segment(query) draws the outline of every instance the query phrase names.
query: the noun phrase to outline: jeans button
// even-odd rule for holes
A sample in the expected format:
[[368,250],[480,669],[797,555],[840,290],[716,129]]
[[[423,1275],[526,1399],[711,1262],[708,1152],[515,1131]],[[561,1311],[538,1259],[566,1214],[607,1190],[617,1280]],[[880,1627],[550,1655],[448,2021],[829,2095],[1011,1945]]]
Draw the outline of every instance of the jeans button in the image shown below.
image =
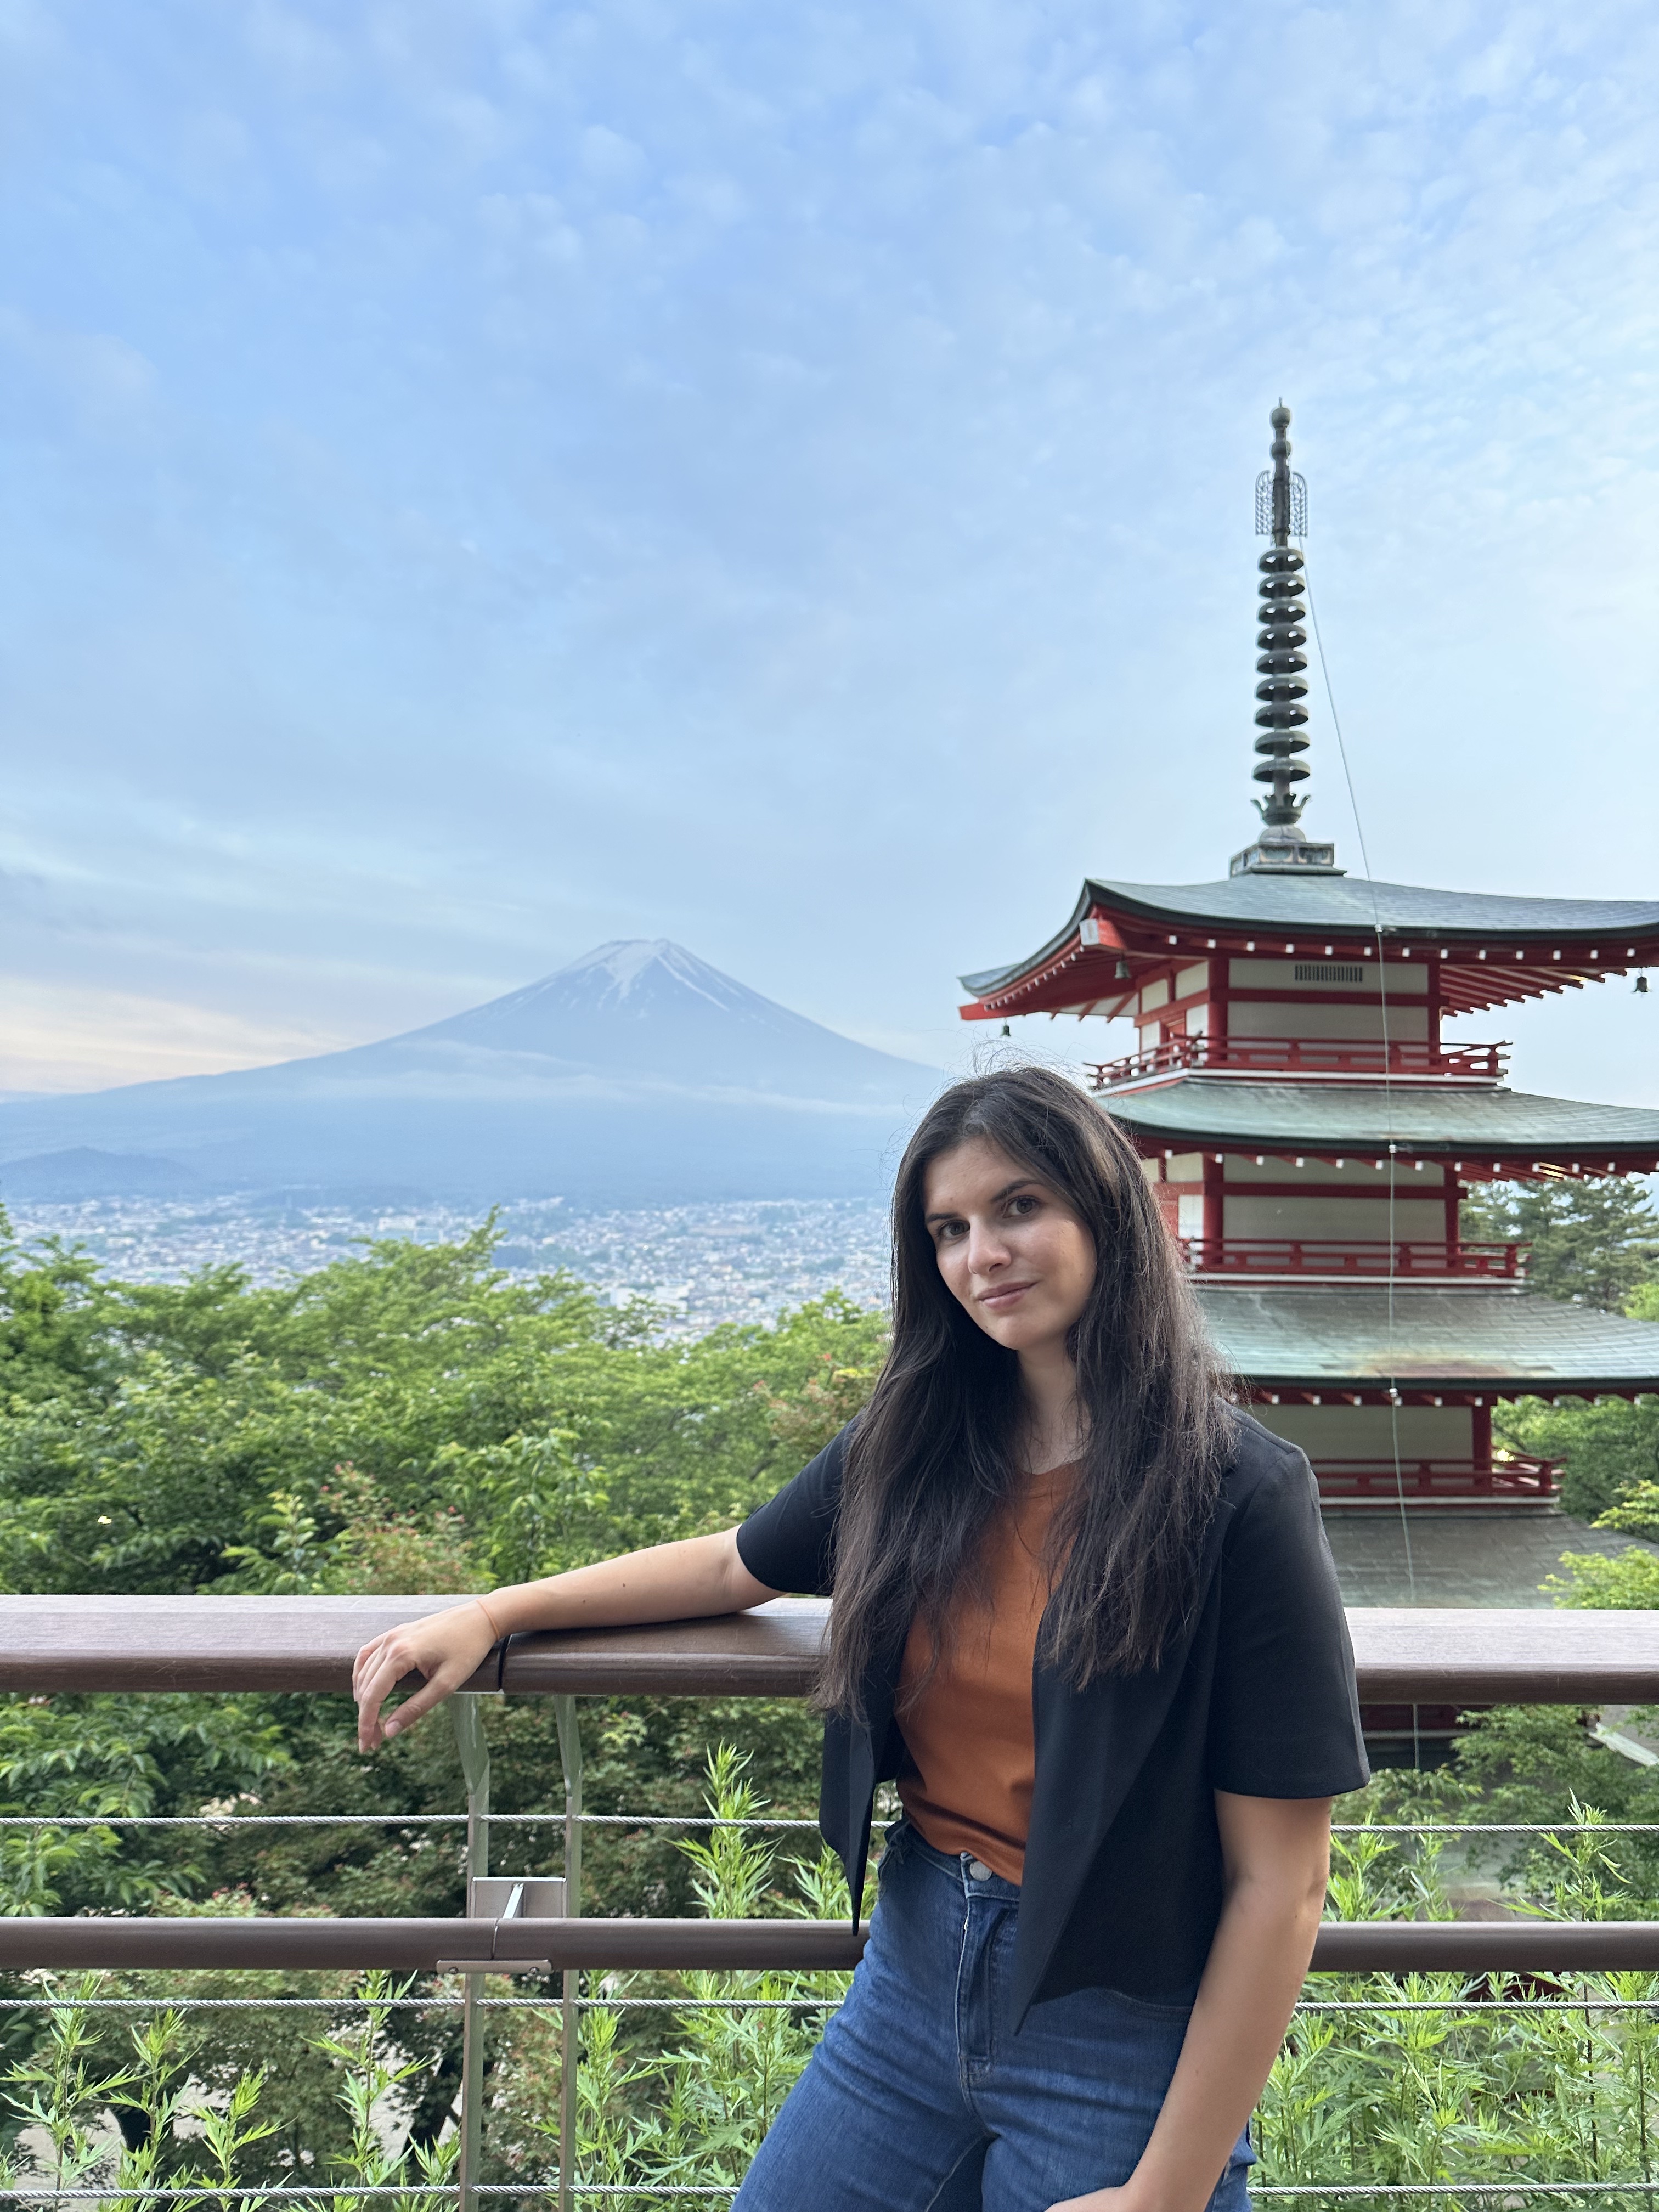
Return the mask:
[[976,1857],[969,1862],[968,1871],[969,1877],[975,1881],[982,1881],[992,1878],[993,1869],[987,1864]]

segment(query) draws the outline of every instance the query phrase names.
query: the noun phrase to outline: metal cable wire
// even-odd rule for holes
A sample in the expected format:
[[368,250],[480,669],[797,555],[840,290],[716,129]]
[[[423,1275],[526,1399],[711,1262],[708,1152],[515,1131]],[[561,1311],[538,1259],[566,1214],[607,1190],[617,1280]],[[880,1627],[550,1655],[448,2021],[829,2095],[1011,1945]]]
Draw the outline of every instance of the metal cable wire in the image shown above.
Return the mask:
[[[463,2008],[467,2001],[464,1996],[374,1998],[345,1996],[337,1997],[274,1996],[238,1998],[152,1996],[142,1997],[87,1997],[46,1995],[36,1997],[0,1999],[0,2013],[43,2009],[76,2011],[89,2009],[159,2012],[263,2010],[290,2008],[335,2011],[343,2008],[414,2011]],[[488,2005],[547,2003],[550,2000],[483,2000],[478,2001]]]
[[[1353,818],[1372,914],[1376,945],[1382,1047],[1382,1088],[1389,1147],[1389,1268],[1387,1282],[1387,1346],[1391,1440],[1396,1484],[1396,1499],[1407,1569],[1410,1603],[1417,1604],[1414,1559],[1404,1487],[1399,1430],[1400,1395],[1395,1364],[1398,1248],[1396,1240],[1397,1154],[1395,1137],[1390,1035],[1383,929],[1357,793],[1342,732],[1311,585],[1304,580],[1310,618]],[[1413,1704],[1413,1765],[1422,1765],[1418,1707]]]
[[[121,1815],[0,1815],[0,1829],[139,1827],[229,1829],[245,1826],[314,1826],[464,1825],[468,1815],[460,1813],[432,1814],[125,1816]],[[1333,1823],[1333,1834],[1430,1835],[1659,1834],[1659,1822],[1565,1821],[1552,1823],[1423,1821]],[[582,1825],[626,1827],[710,1827],[817,1832],[820,1825],[816,1819],[775,1816],[659,1815],[630,1813],[599,1814],[584,1812],[578,1816]],[[563,1811],[489,1814],[490,1827],[566,1824]],[[878,1817],[871,1822],[873,1830],[886,1830],[894,1821]]]
[[[169,2012],[303,2009],[332,2013],[343,2008],[421,2012],[465,2008],[465,1996],[439,1996],[376,1999],[359,1997],[279,1997],[222,1998],[169,1997],[114,1998],[59,1996],[0,2000],[0,2013],[36,2010],[73,2012],[88,2009],[149,2012]],[[578,1999],[580,2010],[663,2009],[666,2010],[791,2009],[814,2011],[834,2008],[842,2001],[834,1996],[782,1999],[733,1996],[719,1998],[605,1996]],[[478,2008],[557,2011],[562,2001],[557,1996],[477,1998]]]
[[[175,2012],[301,2009],[334,2013],[344,2008],[419,2012],[462,2009],[465,1997],[435,1995],[430,1996],[373,1999],[352,1996],[224,1998],[173,1997],[112,1998],[56,1996],[0,2000],[0,2013],[33,2010]],[[1458,2016],[1490,2014],[1618,2014],[1659,2012],[1659,1994],[1635,1998],[1602,1996],[1588,1990],[1567,1998],[1320,1998],[1298,2001],[1292,2017],[1306,2014],[1443,2014]],[[830,1996],[793,1998],[645,1996],[582,1996],[575,2002],[580,2011],[821,2011],[836,2008],[844,2000]],[[477,1998],[479,2009],[557,2011],[563,2002],[559,1996]]]
[[[380,2185],[337,2181],[248,2187],[211,2185],[125,2187],[112,2182],[99,2187],[0,2187],[0,2202],[49,2204],[64,2202],[190,2203],[207,2201],[258,2203],[401,2197],[459,2201],[459,2184],[411,2182]],[[1345,2199],[1370,2197],[1403,2201],[1454,2197],[1480,2199],[1528,2197],[1653,2197],[1659,2190],[1656,2181],[1535,2181],[1516,2176],[1502,2181],[1471,2182],[1454,2179],[1401,2185],[1364,2182],[1251,2185],[1251,2199]],[[683,2183],[587,2184],[574,2181],[571,2194],[585,2198],[649,2200],[682,2197],[733,2198],[738,2191],[730,2185]],[[477,2185],[471,2193],[482,2197],[548,2197],[557,2195],[561,2185],[556,2181]]]
[[[749,1827],[818,1832],[820,1823],[814,1818],[754,1818],[730,1820],[714,1815],[684,1816],[634,1815],[629,1814],[595,1814],[584,1813],[580,1817],[585,1824],[631,1826],[691,1826]],[[872,1828],[883,1830],[894,1824],[891,1820],[872,1818]]]
[[1659,1834],[1659,1823],[1634,1822],[1620,1823],[1597,1820],[1547,1823],[1424,1822],[1333,1824],[1333,1834],[1487,1834],[1491,1835],[1565,1834]]
[[[0,1828],[89,1828],[107,1827],[231,1829],[255,1826],[297,1827],[464,1826],[469,1815],[464,1811],[432,1814],[398,1814],[291,1815],[264,1814],[200,1814],[193,1816],[87,1815],[0,1815]],[[583,1814],[580,1817],[584,1824],[629,1826],[768,1828],[817,1831],[817,1820],[763,1817],[729,1819],[713,1814],[669,1816],[627,1814]],[[562,1811],[489,1814],[491,1826],[548,1825],[564,1826],[567,1815]],[[892,1823],[877,1819],[872,1827],[882,1829]]]
[[[0,1828],[37,1827],[69,1828],[112,1827],[228,1829],[252,1826],[305,1827],[425,1826],[465,1824],[468,1815],[464,1812],[426,1814],[398,1814],[289,1815],[258,1814],[199,1814],[193,1816],[148,1816],[119,1814],[0,1816]],[[561,1816],[550,1815],[494,1815],[495,1824]]]
[[[146,2201],[188,2202],[210,2199],[258,2202],[269,2200],[308,2201],[348,2197],[459,2197],[459,2184],[410,2182],[392,2185],[370,2185],[337,2181],[247,2187],[210,2185],[123,2187],[114,2181],[100,2187],[0,2187],[0,2203],[9,2199],[26,2203],[52,2203],[62,2201],[105,2201],[113,2197],[130,2203]],[[544,2194],[557,2190],[555,2185],[494,2185],[477,2191],[478,2194]]]

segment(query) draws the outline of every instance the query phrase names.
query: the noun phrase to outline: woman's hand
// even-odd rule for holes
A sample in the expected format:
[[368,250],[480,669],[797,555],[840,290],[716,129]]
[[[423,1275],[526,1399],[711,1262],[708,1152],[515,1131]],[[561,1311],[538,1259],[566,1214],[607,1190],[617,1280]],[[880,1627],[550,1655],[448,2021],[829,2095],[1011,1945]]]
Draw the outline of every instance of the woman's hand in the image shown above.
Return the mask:
[[[485,1600],[474,1599],[386,1632],[361,1649],[354,1668],[354,1694],[359,1708],[359,1746],[367,1753],[418,1720],[469,1678],[501,1636],[520,1632],[592,1629],[704,1617],[744,1610],[778,1595],[744,1567],[733,1529],[680,1540],[528,1583],[495,1589]],[[381,1706],[398,1680],[411,1672],[420,1672],[425,1681],[384,1724],[380,1718]]]
[[[354,1665],[353,1694],[359,1709],[358,1744],[366,1753],[408,1728],[470,1678],[499,1639],[489,1617],[477,1600],[471,1600],[384,1632],[360,1649]],[[386,1722],[380,1721],[381,1706],[398,1682],[412,1671],[422,1674],[425,1682]]]

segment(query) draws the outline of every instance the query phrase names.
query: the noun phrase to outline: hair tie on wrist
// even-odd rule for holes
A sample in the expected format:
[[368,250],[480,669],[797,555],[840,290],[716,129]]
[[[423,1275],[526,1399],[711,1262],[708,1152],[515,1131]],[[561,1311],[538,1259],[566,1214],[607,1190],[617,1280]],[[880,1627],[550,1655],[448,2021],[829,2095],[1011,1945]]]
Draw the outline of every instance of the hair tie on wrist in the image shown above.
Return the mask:
[[495,1640],[498,1643],[505,1641],[502,1632],[499,1628],[483,1598],[475,1595],[471,1600],[484,1614],[487,1623],[491,1628]]

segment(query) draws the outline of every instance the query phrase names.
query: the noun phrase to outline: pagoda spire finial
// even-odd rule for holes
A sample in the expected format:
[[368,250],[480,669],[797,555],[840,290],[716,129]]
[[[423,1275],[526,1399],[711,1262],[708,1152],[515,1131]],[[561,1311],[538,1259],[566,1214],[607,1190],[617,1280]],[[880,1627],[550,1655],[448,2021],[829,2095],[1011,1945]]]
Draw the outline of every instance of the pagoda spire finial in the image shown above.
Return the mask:
[[1289,466],[1291,412],[1281,401],[1270,411],[1272,470],[1261,473],[1256,486],[1256,531],[1273,541],[1260,559],[1257,702],[1255,780],[1269,787],[1267,795],[1255,802],[1264,826],[1258,841],[1232,860],[1231,873],[1300,871],[1336,872],[1334,846],[1309,842],[1299,825],[1307,795],[1294,795],[1292,786],[1308,781],[1309,770],[1298,757],[1308,750],[1306,706],[1304,554],[1291,540],[1306,535],[1306,485]]

